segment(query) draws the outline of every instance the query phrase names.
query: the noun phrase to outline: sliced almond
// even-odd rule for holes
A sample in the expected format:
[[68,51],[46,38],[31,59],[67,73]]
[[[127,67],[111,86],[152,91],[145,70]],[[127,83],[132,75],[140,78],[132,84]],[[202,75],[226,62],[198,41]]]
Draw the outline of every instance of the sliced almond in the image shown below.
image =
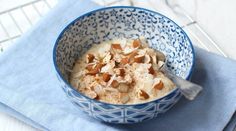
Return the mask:
[[127,62],[131,64],[134,62],[134,58],[137,54],[138,56],[137,50],[135,50],[130,53],[131,54],[125,55],[128,57],[125,57],[125,62],[127,65]]
[[113,80],[111,83],[111,85],[113,88],[117,88],[119,85],[118,81],[117,80]]
[[103,81],[108,82],[110,80],[111,76],[111,75],[107,73],[103,73],[102,78],[103,76]]
[[161,80],[156,82],[155,82],[153,86],[153,88],[157,89],[158,90],[162,90],[164,87],[164,85],[162,81]]
[[134,57],[134,62],[139,63],[143,63],[144,61],[145,56],[143,55],[138,55]]
[[100,72],[101,68],[106,64],[99,63],[95,66],[95,69],[98,69]]
[[90,70],[89,71],[89,72],[85,74],[87,75],[95,75],[99,73],[101,69],[104,65],[105,64],[99,63],[98,63],[94,66],[96,67]]
[[136,48],[133,48],[129,46],[127,46],[123,48],[123,53],[124,55],[128,55],[137,50]]
[[93,69],[86,73],[86,75],[95,75],[99,73],[99,71],[96,67],[95,69]]
[[135,48],[139,48],[141,44],[140,42],[141,41],[137,39],[133,41],[133,47]]
[[149,73],[150,74],[154,75],[155,73],[155,71],[152,66],[148,69]]
[[117,68],[113,70],[115,71],[115,73],[119,76],[120,76],[124,77],[125,75],[125,70],[122,68]]
[[95,56],[92,54],[87,54],[86,59],[86,63],[90,63],[94,60]]
[[115,66],[115,61],[112,60],[104,66],[102,67],[101,72],[102,73],[106,73],[113,74],[114,73],[113,70]]
[[139,99],[144,100],[149,98],[149,96],[145,91],[141,90],[140,91],[139,89],[138,94]]
[[113,54],[109,52],[110,53],[107,53],[103,59],[103,63],[107,63],[112,59],[113,55]]
[[94,91],[89,91],[87,94],[87,96],[91,98],[92,99],[98,99],[98,96],[96,92]]
[[126,58],[122,58],[120,63],[124,65],[129,63],[129,58],[125,57]]
[[112,44],[112,46],[111,46],[113,49],[122,50],[122,48],[120,44]]
[[137,50],[134,50],[131,54],[127,55],[129,56],[129,59],[133,59],[137,54],[138,56]]
[[90,66],[89,69],[90,69],[88,73],[85,74],[87,75],[95,75],[99,73],[101,69],[104,65],[105,64],[99,63],[98,62],[92,70]]
[[121,103],[125,104],[126,103],[130,100],[130,98],[128,94],[129,93],[121,93],[119,94],[119,98],[121,102]]
[[127,93],[129,88],[129,86],[128,85],[124,83],[120,83],[118,89],[121,93]]

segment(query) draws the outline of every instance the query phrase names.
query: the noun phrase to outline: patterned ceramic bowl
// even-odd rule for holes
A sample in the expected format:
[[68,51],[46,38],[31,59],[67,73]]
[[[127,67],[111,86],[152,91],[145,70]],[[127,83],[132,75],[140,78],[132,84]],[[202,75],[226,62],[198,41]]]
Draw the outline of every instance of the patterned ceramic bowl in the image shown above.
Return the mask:
[[168,18],[156,12],[141,8],[133,7],[120,6],[118,7],[111,7],[99,9],[80,16],[69,24],[62,32],[58,38],[54,47],[53,55],[53,59],[58,78],[61,82],[61,86],[71,101],[73,103],[79,108],[91,116],[103,121],[113,123],[133,123],[140,122],[151,119],[168,110],[180,99],[181,95],[180,91],[176,88],[163,97],[147,103],[127,105],[122,105],[110,104],[91,99],[77,91],[68,82],[70,72],[76,59],[84,53],[94,44],[98,44],[99,42],[121,37],[129,38],[139,38],[139,36],[145,36],[150,44],[152,48],[160,50],[166,54],[168,67],[173,73],[186,79],[190,78],[194,62],[194,51],[191,42],[185,32],[174,22]]

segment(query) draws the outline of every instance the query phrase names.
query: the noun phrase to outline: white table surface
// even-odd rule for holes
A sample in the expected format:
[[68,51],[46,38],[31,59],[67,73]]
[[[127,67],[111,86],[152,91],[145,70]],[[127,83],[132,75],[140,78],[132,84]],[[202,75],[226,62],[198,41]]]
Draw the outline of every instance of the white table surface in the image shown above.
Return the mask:
[[[223,1],[219,0],[195,0],[191,1],[187,0],[177,0],[188,12],[203,28],[214,40],[225,53],[228,57],[236,60],[236,16],[235,14],[236,10],[236,0],[227,0]],[[0,131],[30,131],[37,130],[28,125],[0,111]],[[171,18],[175,19],[173,14],[164,4],[163,0],[135,0],[135,5],[138,6],[153,9],[153,8],[157,9],[162,13],[170,17]],[[9,8],[16,6],[25,2],[31,1],[33,0],[0,0],[0,12]],[[124,1],[122,4],[127,4]],[[102,0],[97,0],[100,1]]]

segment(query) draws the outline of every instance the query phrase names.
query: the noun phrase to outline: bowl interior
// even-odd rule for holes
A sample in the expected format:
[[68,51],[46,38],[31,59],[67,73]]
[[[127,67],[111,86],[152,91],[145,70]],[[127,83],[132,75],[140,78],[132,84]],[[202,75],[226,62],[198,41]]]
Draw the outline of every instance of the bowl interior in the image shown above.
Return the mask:
[[110,40],[116,38],[120,38],[135,39],[144,36],[148,40],[150,47],[162,51],[167,57],[167,66],[172,72],[181,77],[186,78],[190,75],[192,68],[194,60],[194,53],[191,42],[187,36],[181,28],[168,18],[158,13],[144,9],[135,7],[109,7],[90,12],[80,17],[75,20],[64,29],[57,40],[56,44],[54,48],[54,62],[56,65],[57,70],[68,83],[69,78],[70,70],[72,70],[75,60],[88,50],[93,44],[98,44],[103,41]]

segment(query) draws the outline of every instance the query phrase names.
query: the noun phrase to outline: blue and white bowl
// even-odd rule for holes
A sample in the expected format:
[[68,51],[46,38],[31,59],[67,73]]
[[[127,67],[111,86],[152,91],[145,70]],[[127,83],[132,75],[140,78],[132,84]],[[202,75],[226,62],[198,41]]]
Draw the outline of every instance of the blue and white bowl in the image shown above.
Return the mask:
[[154,118],[170,109],[180,98],[182,96],[178,88],[174,89],[165,96],[161,98],[148,102],[140,104],[124,105],[111,104],[98,101],[90,98],[75,90],[69,83],[69,74],[72,69],[76,59],[80,57],[84,53],[94,44],[99,44],[100,42],[116,38],[136,39],[142,36],[146,37],[150,44],[151,48],[160,50],[160,51],[164,52],[167,57],[167,65],[170,71],[186,79],[190,78],[193,69],[194,61],[194,51],[190,40],[184,31],[174,22],[165,16],[156,12],[142,8],[134,7],[118,6],[116,7],[111,7],[99,9],[85,14],[72,21],[60,34],[55,44],[53,52],[53,59],[59,81],[60,80],[62,88],[72,102],[79,108],[94,118],[107,122],[114,123],[135,123],[140,122]]

